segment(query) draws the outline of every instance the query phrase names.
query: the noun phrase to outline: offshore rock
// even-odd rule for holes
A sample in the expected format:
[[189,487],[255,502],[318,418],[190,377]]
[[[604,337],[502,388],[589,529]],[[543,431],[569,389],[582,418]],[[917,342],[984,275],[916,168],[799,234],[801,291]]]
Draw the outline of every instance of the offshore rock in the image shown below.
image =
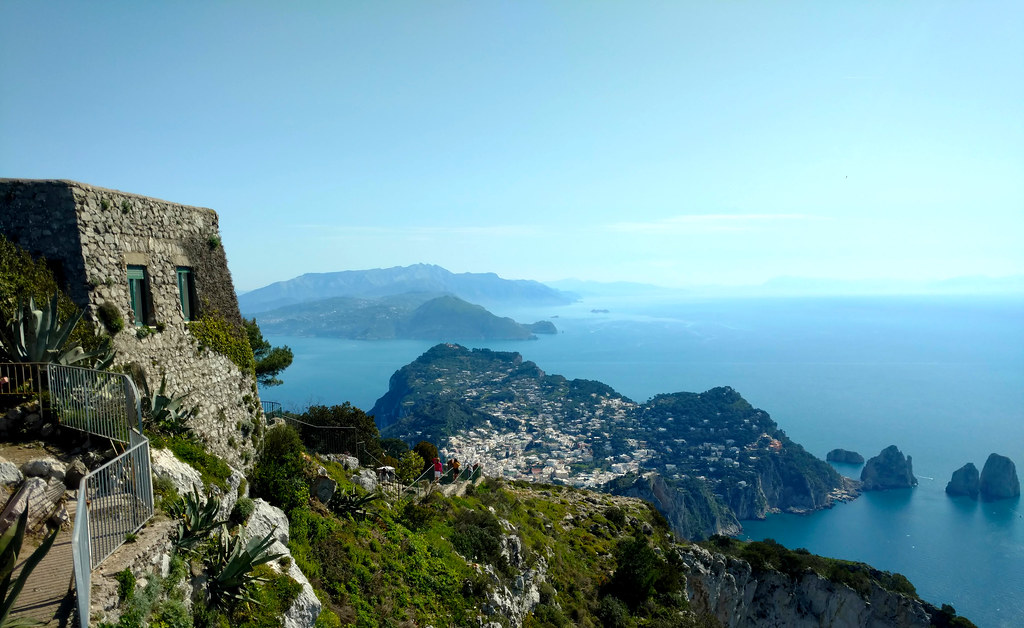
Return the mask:
[[692,612],[712,614],[726,628],[741,628],[765,626],[785,626],[791,628],[818,628],[823,625],[838,628],[887,628],[893,626],[923,628],[931,626],[931,617],[927,606],[918,600],[885,590],[873,583],[866,597],[846,585],[832,582],[809,570],[795,578],[776,571],[755,572],[746,561],[707,551],[697,545],[679,549],[678,554],[685,566],[686,593]]
[[903,454],[895,445],[891,445],[880,452],[880,454],[868,460],[861,474],[862,488],[866,491],[917,487],[918,481],[913,474],[911,457]]
[[863,464],[865,461],[864,457],[860,454],[856,452],[837,448],[828,452],[826,456],[826,461],[847,464]]
[[983,500],[990,501],[1020,497],[1020,484],[1014,463],[1007,457],[992,453],[987,460],[981,472],[979,492]]
[[977,499],[979,494],[980,486],[979,472],[977,468],[974,464],[969,462],[953,473],[950,481],[945,488],[945,492],[951,496],[967,496],[973,499]]

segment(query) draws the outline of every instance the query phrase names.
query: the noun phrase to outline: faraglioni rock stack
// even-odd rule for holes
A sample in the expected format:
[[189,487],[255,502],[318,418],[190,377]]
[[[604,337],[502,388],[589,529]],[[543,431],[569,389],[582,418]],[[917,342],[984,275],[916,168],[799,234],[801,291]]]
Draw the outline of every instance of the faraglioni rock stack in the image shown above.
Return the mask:
[[967,496],[973,499],[977,499],[979,494],[980,486],[980,481],[979,472],[976,466],[969,462],[962,467],[954,472],[949,483],[946,485],[945,492],[951,496]]
[[988,458],[981,472],[980,479],[979,493],[984,501],[993,501],[1012,498],[1020,496],[1020,484],[1014,463],[1007,457],[992,452]]
[[826,458],[827,462],[833,462],[845,464],[863,464],[865,461],[862,455],[854,451],[836,448],[827,453]]
[[866,491],[875,490],[883,490],[916,487],[919,481],[913,474],[911,456],[905,456],[895,445],[891,445],[880,452],[878,456],[869,459],[866,463],[861,474],[862,489]]

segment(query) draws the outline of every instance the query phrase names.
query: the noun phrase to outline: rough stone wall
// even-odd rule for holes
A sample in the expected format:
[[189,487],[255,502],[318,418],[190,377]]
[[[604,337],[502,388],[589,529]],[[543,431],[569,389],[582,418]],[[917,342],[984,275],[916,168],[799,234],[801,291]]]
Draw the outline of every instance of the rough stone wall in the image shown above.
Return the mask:
[[[0,180],[0,232],[29,251],[60,262],[71,298],[97,320],[96,311],[105,301],[115,305],[127,324],[114,338],[118,364],[136,363],[144,369],[151,387],[157,387],[166,373],[168,392],[188,395],[188,403],[197,406],[199,413],[191,425],[213,452],[235,465],[247,467],[253,455],[252,435],[262,414],[253,374],[241,371],[229,358],[200,348],[190,332],[181,309],[176,270],[179,266],[192,268],[199,312],[216,312],[232,324],[242,323],[219,232],[218,217],[213,210],[188,206],[69,181]],[[127,277],[127,265],[145,265],[149,282],[151,334],[139,333],[133,325]]]
[[33,181],[0,179],[0,232],[9,240],[27,249],[35,256],[41,255],[61,266],[61,273],[69,283],[69,297],[81,306],[88,302],[87,274],[81,247],[76,214],[72,211],[74,204],[71,187],[62,181]]

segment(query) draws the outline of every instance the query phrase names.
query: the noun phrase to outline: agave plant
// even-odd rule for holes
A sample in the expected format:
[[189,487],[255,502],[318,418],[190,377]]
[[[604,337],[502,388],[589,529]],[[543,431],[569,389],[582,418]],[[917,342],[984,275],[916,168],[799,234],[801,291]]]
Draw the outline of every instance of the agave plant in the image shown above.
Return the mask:
[[338,491],[333,495],[328,504],[329,508],[336,514],[340,516],[348,516],[354,519],[362,519],[369,513],[365,510],[365,506],[374,501],[384,496],[380,493],[372,493],[360,496],[356,494],[354,490],[350,492]]
[[211,531],[227,522],[217,519],[217,514],[220,508],[220,500],[213,498],[203,501],[197,490],[194,486],[192,492],[186,495],[169,508],[169,515],[180,519],[173,534],[173,540],[176,547],[186,550],[191,549]]
[[219,542],[207,564],[211,575],[208,583],[208,593],[211,606],[221,609],[225,609],[237,603],[247,604],[257,602],[248,592],[250,585],[267,581],[253,574],[254,567],[282,557],[284,553],[273,553],[270,549],[274,543],[275,528],[261,538],[255,537],[246,542],[240,536],[231,536],[226,525],[222,525],[219,535]]
[[174,396],[166,394],[166,375],[163,375],[158,391],[151,391],[144,379],[143,384],[145,395],[143,402],[143,411],[147,415],[149,424],[157,430],[171,434],[180,434],[187,433],[189,429],[186,424],[196,413],[195,408],[184,408],[184,402],[188,395]]
[[59,530],[53,530],[25,561],[18,578],[12,583],[13,572],[19,560],[28,519],[28,508],[26,507],[14,526],[9,527],[0,537],[0,628],[18,628],[38,625],[38,622],[24,618],[10,618],[10,613],[30,574],[50,549],[56,538]]
[[12,317],[0,330],[0,357],[8,361],[55,363],[67,365],[80,365],[87,364],[101,370],[107,368],[113,362],[114,352],[108,342],[94,351],[86,351],[79,345],[68,346],[71,333],[82,317],[83,311],[78,311],[62,323],[58,315],[58,296],[54,295],[48,306],[37,308],[34,299],[30,297],[27,304],[20,301]]

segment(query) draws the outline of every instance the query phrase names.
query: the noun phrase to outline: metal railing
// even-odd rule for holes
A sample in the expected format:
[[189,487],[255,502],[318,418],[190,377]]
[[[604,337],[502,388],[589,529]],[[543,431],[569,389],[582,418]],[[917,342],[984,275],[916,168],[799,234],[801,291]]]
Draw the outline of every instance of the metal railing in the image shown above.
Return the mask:
[[51,409],[58,415],[61,425],[92,434],[103,436],[122,443],[129,443],[132,428],[137,426],[137,430],[142,431],[140,399],[137,389],[131,378],[126,375],[49,363],[46,367]]
[[33,397],[40,399],[44,384],[45,364],[37,363],[0,363],[0,396],[7,397]]
[[357,449],[358,445],[356,428],[352,426],[324,426],[307,423],[287,415],[281,415],[285,422],[295,428],[299,433],[301,439],[306,448],[312,452],[323,454],[344,454],[357,455]]
[[149,466],[149,440],[132,432],[134,444],[121,455],[95,470],[81,480],[79,491],[85,493],[88,520],[90,567],[95,568],[125,542],[127,535],[137,532],[154,513],[152,483]]
[[265,418],[269,420],[274,417],[283,416],[281,403],[273,401],[261,401],[262,408]]
[[79,485],[77,510],[72,536],[72,548],[76,588],[78,595],[79,616],[83,627],[88,625],[91,584],[91,570],[97,567],[126,541],[129,534],[137,533],[154,514],[154,509],[149,440],[133,429],[129,435],[131,447],[125,452],[82,478]]

